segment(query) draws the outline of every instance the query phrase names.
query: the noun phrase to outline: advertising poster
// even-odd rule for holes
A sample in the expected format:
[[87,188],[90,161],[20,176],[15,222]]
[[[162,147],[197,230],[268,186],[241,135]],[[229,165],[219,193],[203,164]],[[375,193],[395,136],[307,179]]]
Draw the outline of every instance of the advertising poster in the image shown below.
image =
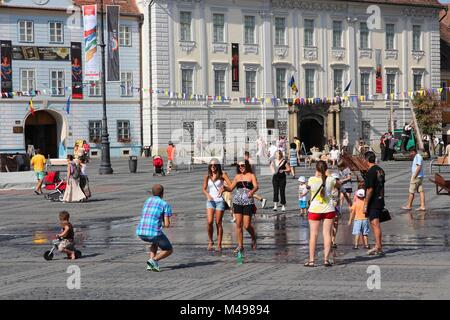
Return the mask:
[[[11,41],[0,41],[1,61],[1,70],[0,68],[1,76],[0,78],[1,82],[1,92],[13,92],[12,81],[12,64],[11,60],[12,56],[12,45]],[[7,97],[13,98],[9,96]]]
[[107,8],[107,15],[108,37],[108,57],[107,80],[109,82],[120,82],[119,44],[119,24],[120,6],[113,6],[109,5]]
[[79,42],[71,42],[71,66],[72,88],[72,99],[83,99],[83,79],[82,56],[82,44]]
[[239,44],[235,43],[232,43],[232,91],[240,91],[239,88]]
[[81,8],[83,8],[84,42],[84,52],[85,74],[85,81],[96,81],[100,80],[100,73],[98,60],[99,56],[99,53],[97,49],[98,36],[97,29],[97,5],[86,5]]

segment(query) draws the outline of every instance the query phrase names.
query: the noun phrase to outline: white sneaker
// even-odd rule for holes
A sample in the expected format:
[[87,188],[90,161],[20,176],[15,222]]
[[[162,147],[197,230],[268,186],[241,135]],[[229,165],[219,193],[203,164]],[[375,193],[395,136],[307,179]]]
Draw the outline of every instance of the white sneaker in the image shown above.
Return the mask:
[[275,202],[274,206],[273,211],[277,211],[277,205]]
[[282,205],[281,211],[284,211],[282,212],[286,211],[286,209],[284,205]]
[[267,200],[268,199],[262,199],[261,204],[261,206],[264,210]]

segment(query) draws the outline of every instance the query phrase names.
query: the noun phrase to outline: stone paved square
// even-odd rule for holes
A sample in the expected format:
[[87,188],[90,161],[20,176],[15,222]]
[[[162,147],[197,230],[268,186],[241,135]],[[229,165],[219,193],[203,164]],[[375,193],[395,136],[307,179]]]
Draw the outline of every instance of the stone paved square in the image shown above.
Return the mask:
[[[238,266],[233,250],[236,245],[234,226],[228,211],[224,218],[224,249],[222,254],[207,252],[207,241],[204,197],[201,192],[201,183],[207,167],[199,166],[189,173],[184,167],[174,176],[152,177],[153,169],[148,158],[139,158],[138,173],[129,173],[127,160],[113,160],[114,176],[97,175],[99,162],[90,163],[90,178],[93,197],[89,203],[66,204],[48,201],[30,191],[0,191],[0,299],[205,299],[209,300],[260,299],[266,300],[321,299],[450,299],[450,254],[449,247],[450,197],[436,195],[434,185],[425,178],[427,209],[426,213],[406,212],[399,208],[405,203],[408,189],[410,162],[390,162],[381,164],[387,173],[386,200],[394,220],[382,225],[386,257],[367,257],[364,250],[353,251],[351,229],[347,225],[349,214],[345,208],[338,232],[338,248],[333,251],[334,267],[308,269],[301,265],[307,260],[308,244],[308,223],[297,212],[297,180],[288,179],[286,213],[273,213],[272,209],[259,209],[254,221],[258,237],[258,251],[250,251],[250,238],[245,234],[245,263]],[[165,198],[175,209],[171,228],[165,231],[174,246],[174,254],[161,263],[162,273],[146,271],[147,250],[143,242],[135,236],[135,230],[143,203],[148,196],[148,191],[154,183],[162,183],[166,189]],[[45,261],[42,254],[50,248],[50,241],[58,229],[58,212],[64,209],[70,212],[82,258],[73,262],[64,259],[63,255],[55,255],[54,261]],[[66,285],[69,274],[65,272],[70,265],[77,265],[81,271],[81,290],[69,290]],[[381,276],[381,289],[368,290],[368,266],[379,266]],[[272,194],[271,176],[258,176],[261,193],[271,205]],[[323,245],[319,234],[318,263],[322,258]],[[313,170],[301,168],[297,174],[312,176]],[[227,167],[227,171],[233,176],[236,169]]]

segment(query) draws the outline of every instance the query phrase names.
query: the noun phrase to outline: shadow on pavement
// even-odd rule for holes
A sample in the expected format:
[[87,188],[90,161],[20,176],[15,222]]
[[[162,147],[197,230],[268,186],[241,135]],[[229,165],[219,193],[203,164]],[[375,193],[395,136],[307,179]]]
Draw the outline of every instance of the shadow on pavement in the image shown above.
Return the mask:
[[209,262],[196,262],[184,264],[175,265],[175,266],[164,267],[163,269],[171,270],[175,270],[189,268],[197,267],[202,266],[214,265],[222,261],[211,261]]
[[382,256],[371,256],[367,255],[361,256],[357,256],[353,258],[344,259],[338,263],[339,265],[360,262],[364,262],[376,260],[389,257],[388,255],[391,254],[398,252],[411,251],[417,251],[417,249],[398,248],[394,248],[396,249],[385,250],[386,255]]

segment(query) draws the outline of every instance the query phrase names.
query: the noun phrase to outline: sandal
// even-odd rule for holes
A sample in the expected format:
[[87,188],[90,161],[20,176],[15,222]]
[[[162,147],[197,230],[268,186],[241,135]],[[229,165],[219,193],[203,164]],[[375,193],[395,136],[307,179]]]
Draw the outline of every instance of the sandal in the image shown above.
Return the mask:
[[237,246],[235,250],[234,249],[234,253],[243,252],[244,250],[244,248],[240,246]]
[[358,250],[359,249],[358,246],[353,246],[354,251],[355,250]]
[[210,251],[214,251],[214,247],[212,246],[214,246],[214,242],[209,242],[207,250]]
[[331,247],[335,249],[337,248],[337,244],[336,243],[332,243],[332,246]]
[[370,249],[370,245],[366,245],[368,246],[365,246],[365,249]]
[[325,266],[323,267],[331,267],[334,265],[328,261],[330,260],[325,260],[323,265]]
[[304,267],[316,267],[315,263],[313,262],[315,261],[307,261],[304,265]]

